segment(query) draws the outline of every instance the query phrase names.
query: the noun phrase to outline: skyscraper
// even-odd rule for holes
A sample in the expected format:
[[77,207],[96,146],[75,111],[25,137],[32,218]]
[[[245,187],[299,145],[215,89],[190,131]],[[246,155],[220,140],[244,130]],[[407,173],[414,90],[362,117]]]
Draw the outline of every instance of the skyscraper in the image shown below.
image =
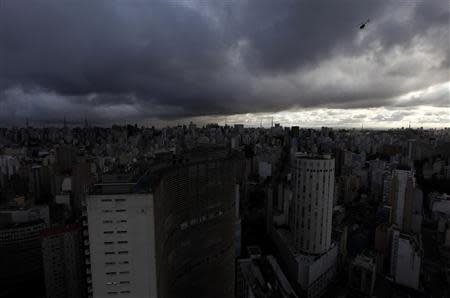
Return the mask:
[[89,258],[93,297],[156,297],[160,298],[185,297],[206,297],[229,298],[234,297],[234,260],[235,252],[234,241],[236,186],[234,160],[214,158],[174,165],[157,170],[142,180],[150,183],[135,184],[110,184],[96,185],[101,191],[88,196],[86,202],[87,227],[89,236]]
[[391,222],[397,226],[401,230],[410,231],[411,225],[412,208],[414,185],[414,173],[410,170],[402,170],[398,169],[394,170],[392,179],[391,186],[390,198],[392,207]]
[[[122,296],[149,298],[157,297],[156,278],[155,236],[154,223],[154,202],[151,194],[121,193],[117,190],[114,194],[105,194],[91,195],[87,197],[87,224],[89,239],[89,246],[87,251],[91,277],[87,279],[94,297],[124,297]],[[113,184],[116,191],[120,185]]]
[[271,230],[271,235],[280,252],[280,256],[283,261],[288,279],[296,281],[306,297],[319,297],[324,294],[328,286],[335,276],[338,251],[338,246],[331,241],[331,234],[334,187],[334,160],[328,155],[309,155],[302,153],[297,153],[292,160],[292,171],[293,179],[292,183],[293,197],[290,201],[289,214],[289,231],[281,227]]
[[20,297],[27,296],[33,293],[37,296],[45,291],[44,287],[42,261],[41,237],[40,236],[41,231],[47,227],[49,223],[49,212],[48,207],[20,206],[16,208],[6,209],[0,210],[0,297]]
[[86,296],[85,273],[81,230],[81,226],[74,224],[65,226],[49,228],[41,231],[42,241],[42,245],[43,263],[47,298],[61,298],[66,297],[81,298]]
[[295,222],[291,223],[293,228],[295,245],[296,249],[307,254],[321,254],[325,252],[330,248],[331,242],[333,198],[334,192],[334,159],[327,155],[317,156],[310,156],[303,154],[297,154],[293,171],[294,177],[294,204]]

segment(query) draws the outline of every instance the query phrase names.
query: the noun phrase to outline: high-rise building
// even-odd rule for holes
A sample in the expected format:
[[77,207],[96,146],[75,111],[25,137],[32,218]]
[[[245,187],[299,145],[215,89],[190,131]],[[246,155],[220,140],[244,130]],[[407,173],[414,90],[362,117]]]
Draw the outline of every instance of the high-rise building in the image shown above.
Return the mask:
[[419,288],[419,282],[422,258],[422,250],[420,240],[414,236],[402,233],[395,229],[392,234],[391,269],[391,274],[394,280],[394,282],[410,288],[417,289]]
[[45,292],[43,279],[42,256],[40,232],[48,226],[49,220],[49,216],[48,207],[22,207],[0,211],[0,297],[19,297],[28,296],[33,293],[37,296]]
[[156,276],[155,236],[154,221],[154,202],[151,194],[119,194],[93,195],[87,197],[87,218],[89,241],[89,246],[87,251],[90,276],[88,280],[89,292],[93,293],[93,297],[120,297],[124,296],[133,297],[157,297]]
[[392,209],[391,218],[391,223],[396,225],[399,229],[408,232],[411,230],[412,211],[413,196],[415,183],[414,178],[414,173],[410,170],[400,170],[396,169],[398,170],[394,170],[391,184],[391,188],[390,197]]
[[309,155],[298,152],[292,162],[293,187],[293,194],[289,209],[289,231],[282,227],[272,229],[270,234],[278,247],[284,268],[289,279],[297,283],[295,287],[301,289],[305,297],[320,297],[325,293],[336,273],[338,246],[331,241],[334,186],[334,160],[328,155]]
[[322,254],[330,248],[331,242],[333,201],[334,191],[334,160],[328,156],[310,156],[302,154],[297,154],[294,169],[294,204],[295,222],[292,223],[293,227],[295,246],[299,251],[308,254]]
[[97,185],[97,190],[86,198],[87,232],[89,236],[88,249],[91,276],[90,280],[93,297],[165,297],[208,297],[229,298],[234,297],[235,217],[236,186],[234,162],[229,159],[214,158],[166,167],[158,170],[142,180],[139,184],[109,184]]
[[85,270],[81,226],[73,224],[68,226],[50,228],[46,229],[41,232],[42,240],[42,249],[44,273],[45,277],[46,293],[47,298],[63,298],[67,297],[78,298],[86,297]]

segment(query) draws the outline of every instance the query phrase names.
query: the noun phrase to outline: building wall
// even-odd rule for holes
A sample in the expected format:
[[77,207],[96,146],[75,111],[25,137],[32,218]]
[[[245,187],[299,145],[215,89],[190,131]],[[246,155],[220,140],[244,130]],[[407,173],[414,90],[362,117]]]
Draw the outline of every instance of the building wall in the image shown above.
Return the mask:
[[235,250],[234,246],[235,208],[235,167],[233,162],[229,160],[211,160],[174,168],[163,173],[159,182],[155,187],[155,212],[158,264],[157,268],[159,296],[164,298],[181,297],[210,297],[223,298],[234,297],[234,264]]
[[46,289],[47,298],[81,298],[86,296],[85,274],[84,259],[82,243],[81,227],[73,225],[60,228],[53,228],[42,231],[42,245],[43,261]]
[[156,265],[153,198],[151,194],[120,194],[118,195],[92,195],[87,197],[87,211],[89,230],[89,250],[91,266],[93,297],[132,297],[157,298],[156,277]]
[[42,220],[32,221],[33,222],[23,223],[12,227],[0,229],[0,287],[3,289],[11,289],[18,288],[22,286],[33,286],[35,282],[40,284],[44,284],[43,278],[42,257],[40,232],[47,226]]

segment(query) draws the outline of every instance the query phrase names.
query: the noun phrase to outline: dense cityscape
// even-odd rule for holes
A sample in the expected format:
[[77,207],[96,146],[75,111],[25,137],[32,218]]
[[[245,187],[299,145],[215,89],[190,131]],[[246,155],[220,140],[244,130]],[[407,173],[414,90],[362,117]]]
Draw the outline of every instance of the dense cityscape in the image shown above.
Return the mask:
[[0,129],[0,297],[228,297],[448,297],[450,278],[450,130],[414,128],[380,130],[284,127],[278,124],[268,127],[250,128],[240,124],[221,126],[212,123],[201,127],[193,123],[166,128],[140,127],[136,125],[97,127],[86,124],[82,127],[17,127]]
[[0,298],[437,298],[450,298],[450,1],[444,0],[0,0]]

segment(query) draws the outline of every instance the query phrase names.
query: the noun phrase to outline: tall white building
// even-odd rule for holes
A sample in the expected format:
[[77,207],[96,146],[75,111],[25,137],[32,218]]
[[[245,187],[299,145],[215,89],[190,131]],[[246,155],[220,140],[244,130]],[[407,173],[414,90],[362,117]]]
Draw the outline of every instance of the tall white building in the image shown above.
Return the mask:
[[396,224],[400,229],[404,229],[404,223],[410,219],[405,217],[405,215],[409,215],[411,211],[412,197],[413,193],[412,193],[414,184],[413,177],[413,172],[409,170],[394,170],[393,175],[393,180],[391,186],[391,201],[393,213],[392,214],[392,223]]
[[295,213],[293,225],[294,239],[296,249],[307,254],[323,254],[331,247],[332,216],[334,189],[334,174],[335,164],[334,159],[327,155],[315,156],[309,156],[297,153],[293,172],[294,176],[294,213]]
[[[332,281],[336,273],[338,246],[331,241],[332,213],[334,194],[334,179],[335,161],[328,155],[307,155],[303,153],[297,153],[292,160],[292,195],[282,197],[285,202],[289,204],[289,230],[282,226],[273,228],[270,233],[280,252],[280,256],[283,261],[285,271],[290,280],[295,280],[302,291],[302,295],[309,298],[321,297],[326,291],[328,286]],[[277,218],[276,214],[273,219]]]
[[418,289],[419,285],[420,272],[421,268],[422,251],[420,243],[417,238],[407,234],[404,234],[397,230],[394,230],[392,237],[391,260],[391,274],[394,278],[394,282],[411,288]]
[[111,194],[109,195],[89,195],[86,200],[89,243],[89,251],[91,270],[92,293],[94,298],[113,297],[132,297],[157,298],[156,277],[155,240],[153,197],[151,194]]

